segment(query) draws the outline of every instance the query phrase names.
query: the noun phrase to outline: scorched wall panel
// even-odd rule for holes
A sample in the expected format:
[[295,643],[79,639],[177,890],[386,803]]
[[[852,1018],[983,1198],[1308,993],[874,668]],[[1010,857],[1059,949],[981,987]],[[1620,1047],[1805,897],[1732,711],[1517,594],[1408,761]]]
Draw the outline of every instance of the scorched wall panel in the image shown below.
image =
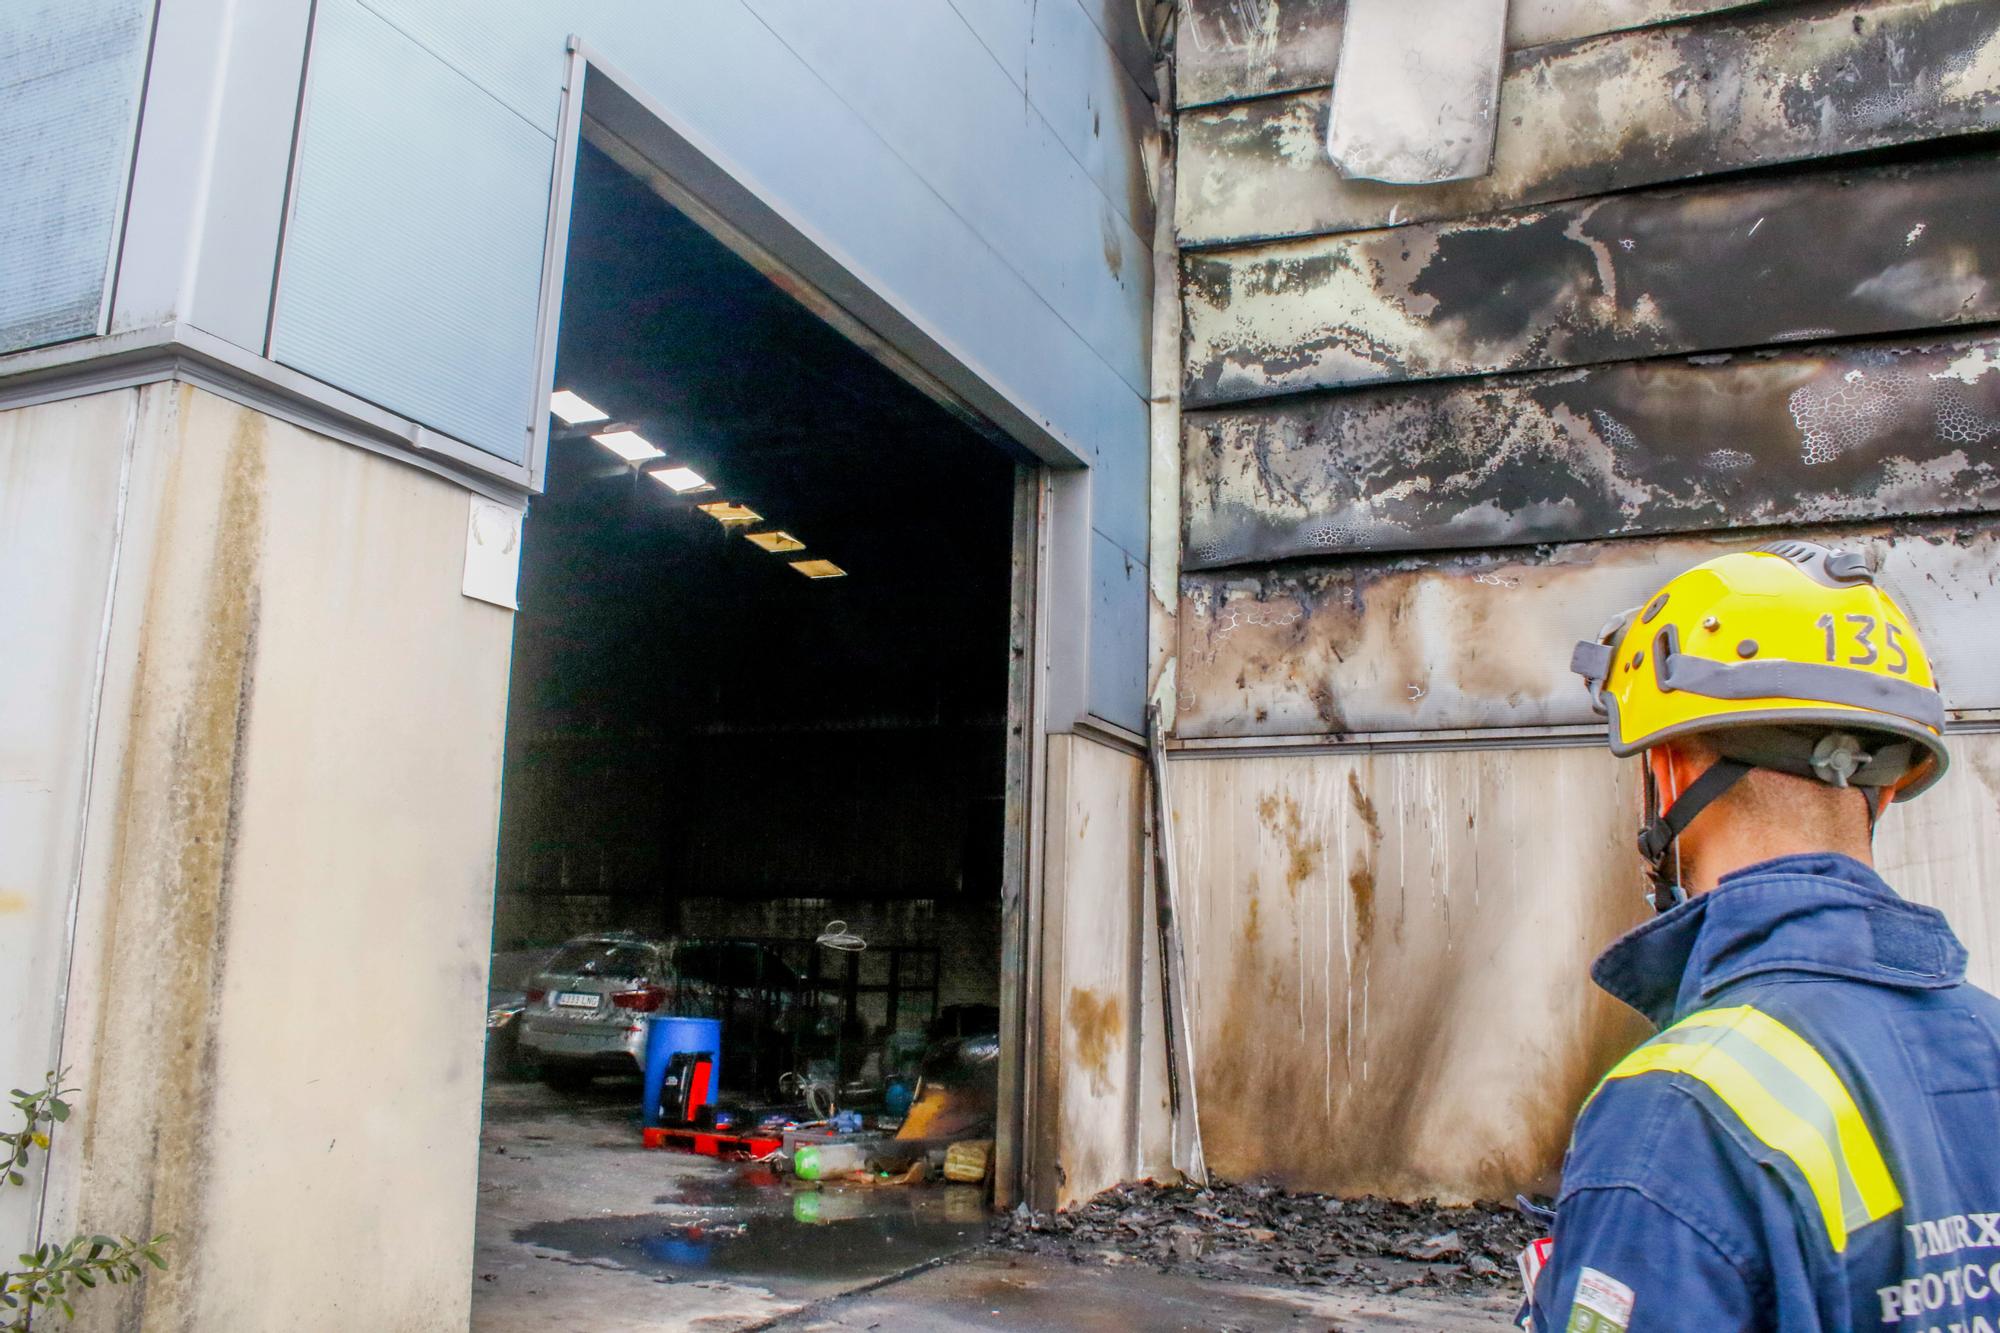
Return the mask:
[[[1632,843],[1637,767],[1597,747],[1184,760],[1169,765],[1176,807],[1205,1149],[1211,1169],[1228,1179],[1268,1179],[1296,1188],[1461,1200],[1497,1199],[1552,1186],[1576,1110],[1604,1068],[1649,1033],[1645,1023],[1588,982],[1589,962],[1621,932],[1650,916]],[[1972,980],[1991,987],[2000,958],[2000,919],[1986,890],[2000,866],[2000,736],[1956,737],[1956,763],[1936,789],[1886,816],[1877,841],[1882,872],[1908,897],[1943,909],[1970,951]]]
[[1384,387],[1185,414],[1183,568],[1202,569],[1368,552],[1457,549],[1994,509],[2000,495],[2000,340],[1971,338],[1932,344],[1860,344],[1633,363],[1519,376]]
[[1181,154],[1176,223],[1183,245],[1216,245],[1466,216],[1559,199],[1985,130],[2000,125],[2000,8],[1977,0],[1879,0],[1826,9],[1784,10],[1654,28],[1515,53],[1502,82],[1493,170],[1479,179],[1416,189],[1341,178],[1324,153],[1328,95],[1317,90],[1188,111],[1179,116]]
[[[1189,107],[1326,85],[1332,81],[1339,57],[1346,0],[1188,0],[1183,4],[1177,63],[1177,104]],[[1507,44],[1518,49],[1752,7],[1797,0],[1514,0],[1508,7]]]
[[1184,390],[1189,405],[1208,405],[1295,391],[1448,376],[1469,376],[1992,321],[2000,316],[2000,246],[1989,220],[2000,191],[2000,160],[1984,154],[1926,166],[1815,172],[1722,185],[1605,196],[1466,221],[1410,225],[1188,256],[1183,287],[1188,327]]
[[[1178,734],[1184,738],[1364,737],[1374,734],[1600,725],[1568,663],[1573,643],[1594,638],[1611,615],[1639,604],[1670,577],[1705,558],[1754,545],[1761,536],[1719,531],[1712,535],[1646,542],[1570,543],[1544,551],[1489,552],[1186,574],[1181,589]],[[2000,651],[2000,600],[1990,596],[2000,541],[1992,526],[1930,522],[1889,529],[1833,529],[1819,537],[1865,553],[1909,611],[1934,659],[1948,704],[1964,713],[2000,708],[2000,681],[1990,668]]]

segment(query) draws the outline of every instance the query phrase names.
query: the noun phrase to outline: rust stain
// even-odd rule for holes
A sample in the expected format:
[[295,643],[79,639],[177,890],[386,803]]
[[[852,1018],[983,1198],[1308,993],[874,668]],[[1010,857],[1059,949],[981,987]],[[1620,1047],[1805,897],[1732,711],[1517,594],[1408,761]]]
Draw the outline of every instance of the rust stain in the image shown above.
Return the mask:
[[1358,861],[1349,873],[1348,884],[1355,911],[1356,932],[1360,947],[1366,950],[1372,941],[1374,920],[1376,883],[1374,867],[1366,861]]
[[1348,775],[1348,786],[1350,798],[1357,814],[1363,822],[1372,845],[1379,845],[1382,835],[1382,829],[1376,808],[1372,800],[1362,787],[1357,772],[1351,770]]
[[1111,1058],[1124,1041],[1125,1029],[1120,1002],[1116,996],[1106,995],[1088,987],[1072,987],[1068,995],[1066,1018],[1078,1068],[1089,1075],[1092,1093],[1101,1096],[1112,1091]]
[[0,915],[25,913],[28,909],[29,899],[26,894],[11,890],[0,890]]
[[[1366,844],[1358,853],[1348,875],[1348,886],[1355,914],[1355,926],[1360,949],[1365,953],[1372,943],[1377,889],[1376,866],[1382,841],[1382,828],[1375,804],[1361,784],[1358,769],[1350,769],[1347,778],[1348,801],[1365,829]],[[1399,911],[1395,937],[1400,942],[1402,935],[1402,917]]]
[[1259,798],[1257,806],[1261,822],[1284,843],[1286,850],[1285,883],[1289,895],[1295,899],[1302,884],[1317,871],[1324,853],[1321,839],[1305,837],[1299,804],[1292,796],[1269,793]]

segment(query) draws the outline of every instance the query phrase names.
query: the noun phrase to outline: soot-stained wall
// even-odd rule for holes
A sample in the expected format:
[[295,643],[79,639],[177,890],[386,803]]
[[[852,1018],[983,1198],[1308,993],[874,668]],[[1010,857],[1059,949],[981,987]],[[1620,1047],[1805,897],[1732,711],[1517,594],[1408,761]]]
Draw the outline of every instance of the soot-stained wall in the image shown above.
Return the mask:
[[[1512,6],[1492,171],[1474,180],[1413,188],[1342,178],[1325,155],[1326,112],[1342,39],[1340,0],[1189,0],[1177,45],[1179,271],[1183,338],[1175,791],[1190,914],[1204,1129],[1216,1170],[1323,1187],[1471,1197],[1546,1181],[1584,1089],[1639,1030],[1583,979],[1589,958],[1639,914],[1631,773],[1611,759],[1567,665],[1570,645],[1687,564],[1781,534],[1813,534],[1865,550],[1911,607],[1961,722],[1993,717],[2000,613],[1987,604],[2000,432],[1990,306],[1997,262],[1980,221],[2000,199],[2000,12],[1981,4],[1547,0]],[[1980,970],[2000,952],[1972,884],[1996,829],[1982,739],[1964,739],[1971,766],[1883,831],[1884,862],[1912,894],[1959,917]],[[1254,758],[1228,756],[1243,746],[1302,747]],[[1274,1117],[1306,1131],[1273,1137],[1257,1127]]]

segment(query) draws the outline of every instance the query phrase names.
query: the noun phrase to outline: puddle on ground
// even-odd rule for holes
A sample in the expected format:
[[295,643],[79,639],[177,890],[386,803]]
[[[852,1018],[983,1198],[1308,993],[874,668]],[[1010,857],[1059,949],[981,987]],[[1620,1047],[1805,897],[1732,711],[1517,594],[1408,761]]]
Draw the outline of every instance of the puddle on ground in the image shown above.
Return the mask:
[[656,1196],[655,1204],[699,1207],[750,1208],[779,1211],[792,1206],[784,1197],[796,1188],[790,1179],[761,1166],[743,1166],[725,1175],[685,1175],[672,1183],[672,1192]]
[[608,1261],[630,1270],[667,1277],[838,1280],[887,1275],[984,1241],[988,1225],[982,1190],[977,1187],[936,1187],[897,1191],[857,1189],[796,1190],[761,1188],[739,1181],[714,1183],[739,1188],[745,1207],[719,1206],[713,1216],[687,1221],[685,1190],[674,1214],[582,1218],[537,1223],[512,1232],[516,1242],[562,1251],[581,1259]]

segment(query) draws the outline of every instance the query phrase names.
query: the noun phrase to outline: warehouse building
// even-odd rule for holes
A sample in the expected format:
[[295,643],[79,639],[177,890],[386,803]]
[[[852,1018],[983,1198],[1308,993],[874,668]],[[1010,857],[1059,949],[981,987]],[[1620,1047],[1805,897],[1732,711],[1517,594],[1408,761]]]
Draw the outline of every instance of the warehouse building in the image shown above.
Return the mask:
[[[0,756],[0,1078],[66,1068],[79,1108],[29,1189],[0,1192],[0,1248],[86,1228],[176,1237],[168,1271],[89,1303],[86,1324],[162,1327],[463,1326],[470,1310],[485,1016],[497,962],[612,933],[745,944],[837,1008],[835,1072],[950,1013],[998,1013],[996,1205],[1072,1203],[1116,1182],[1196,1165],[1307,1188],[1474,1199],[1547,1180],[1581,1096],[1636,1030],[1583,979],[1589,957],[1643,912],[1629,841],[1635,799],[1567,669],[1569,644],[1707,551],[1807,530],[1861,548],[1909,600],[1953,703],[1958,761],[1935,795],[1883,824],[1889,878],[1949,912],[1991,986],[2000,926],[1982,890],[2000,861],[1991,583],[2000,409],[1991,211],[2000,98],[2000,12],[1975,0],[1469,0],[1443,29],[1361,0],[1059,0],[840,6],[746,0],[674,8],[548,0],[27,0],[0,22],[0,632]],[[1355,94],[1387,68],[1451,123]]]

